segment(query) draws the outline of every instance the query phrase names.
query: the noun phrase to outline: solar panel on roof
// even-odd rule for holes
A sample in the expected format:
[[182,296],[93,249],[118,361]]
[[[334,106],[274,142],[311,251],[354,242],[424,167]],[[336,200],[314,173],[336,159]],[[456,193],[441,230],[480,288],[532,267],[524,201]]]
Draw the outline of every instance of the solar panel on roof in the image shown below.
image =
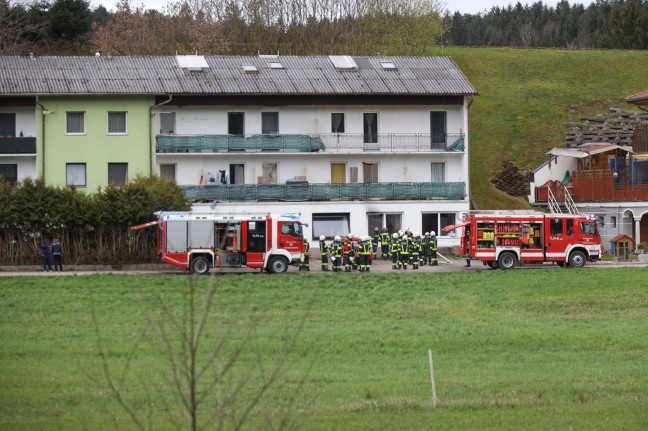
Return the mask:
[[176,59],[180,67],[192,71],[200,71],[205,68],[209,68],[204,56],[192,55],[176,55]]
[[338,56],[330,55],[329,58],[332,63],[336,69],[343,70],[349,70],[358,69],[357,64],[351,56]]

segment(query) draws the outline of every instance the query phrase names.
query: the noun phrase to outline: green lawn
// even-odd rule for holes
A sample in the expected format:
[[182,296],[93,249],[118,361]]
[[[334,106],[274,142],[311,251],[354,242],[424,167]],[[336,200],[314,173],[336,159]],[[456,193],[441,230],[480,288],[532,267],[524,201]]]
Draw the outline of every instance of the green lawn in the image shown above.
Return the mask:
[[622,100],[626,97],[647,89],[646,70],[648,63],[648,51],[525,49],[501,48],[443,48],[436,48],[428,54],[452,56],[479,93],[469,110],[471,154],[470,162],[472,195],[480,209],[508,209],[529,206],[523,199],[516,199],[496,190],[488,181],[504,159],[512,160],[520,169],[533,169],[546,160],[545,153],[553,147],[563,147],[566,133],[572,127],[564,126],[568,122],[580,122],[580,116],[608,113],[609,108],[638,109]]
[[[648,295],[643,268],[585,270],[550,270],[479,271],[431,274],[228,275],[196,278],[199,291],[216,285],[218,294],[202,339],[206,351],[221,339],[230,351],[254,321],[258,325],[223,388],[239,380],[255,364],[263,363],[266,374],[280,357],[284,371],[254,411],[250,425],[278,420],[280,408],[296,393],[291,409],[292,424],[299,429],[329,430],[410,429],[573,429],[594,430],[648,429]],[[163,309],[155,299],[160,292],[166,307],[179,314],[192,277],[176,275],[145,276],[98,275],[66,277],[2,277],[0,296],[0,430],[30,430],[121,429],[135,429],[104,383],[93,313],[111,372],[132,407],[142,419],[150,410],[153,429],[169,429],[171,419],[183,420],[174,399],[165,351],[147,319],[162,321]],[[432,409],[427,349],[433,349],[439,408]],[[136,340],[140,340],[126,378],[121,378]],[[258,374],[242,392],[242,399],[251,397]],[[214,390],[206,400],[206,407],[215,406],[218,395]],[[288,344],[297,331],[299,336],[294,346]]]

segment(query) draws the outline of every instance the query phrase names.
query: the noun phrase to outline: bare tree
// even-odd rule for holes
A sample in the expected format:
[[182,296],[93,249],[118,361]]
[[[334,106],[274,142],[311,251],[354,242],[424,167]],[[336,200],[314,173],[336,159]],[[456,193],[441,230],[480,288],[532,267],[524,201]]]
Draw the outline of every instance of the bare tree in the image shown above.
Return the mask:
[[42,23],[34,22],[29,15],[27,10],[31,4],[27,1],[23,0],[0,0],[0,55],[14,55],[23,53],[27,50],[32,49],[33,43],[25,36],[29,34],[34,34],[38,32],[42,26]]
[[[276,334],[278,340],[267,340],[259,334],[265,322],[260,313],[250,312],[250,305],[246,300],[230,315],[218,309],[217,299],[219,291],[214,285],[215,276],[208,287],[200,287],[196,277],[189,279],[187,288],[182,292],[182,304],[179,308],[172,305],[171,293],[158,291],[147,313],[148,326],[156,335],[167,362],[171,391],[177,403],[177,409],[186,420],[174,423],[175,428],[196,431],[206,429],[239,429],[254,428],[263,424],[264,429],[287,429],[291,427],[291,407],[304,381],[289,385],[285,375],[289,368],[289,353],[294,349],[305,321],[305,314],[296,326],[287,326],[284,333]],[[152,410],[139,411],[134,407],[139,401],[131,398],[129,390],[135,379],[130,370],[144,341],[149,339],[150,330],[141,331],[128,356],[119,379],[111,364],[110,357],[102,340],[101,328],[93,311],[97,342],[104,380],[120,406],[127,414],[134,426],[140,430],[155,429]],[[289,394],[280,401],[273,397],[272,408],[263,407],[263,401],[274,391]],[[269,357],[267,346],[271,342],[278,351],[273,357]]]

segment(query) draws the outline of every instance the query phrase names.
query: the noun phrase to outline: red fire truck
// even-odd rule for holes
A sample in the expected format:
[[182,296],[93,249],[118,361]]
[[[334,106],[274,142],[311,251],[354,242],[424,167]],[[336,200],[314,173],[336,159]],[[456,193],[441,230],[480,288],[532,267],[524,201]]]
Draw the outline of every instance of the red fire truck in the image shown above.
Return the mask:
[[158,212],[158,220],[129,228],[134,230],[157,225],[157,252],[163,261],[179,268],[185,268],[196,274],[206,274],[214,267],[244,267],[264,269],[271,273],[282,273],[287,271],[288,265],[296,265],[303,259],[304,243],[303,228],[298,216],[289,214],[215,214],[184,212]]
[[581,214],[505,213],[492,212],[490,213],[472,213],[465,216],[462,223],[443,228],[448,231],[463,227],[461,239],[461,251],[465,256],[483,261],[487,265],[492,268],[510,269],[514,267],[517,261],[526,262],[556,262],[558,266],[582,267],[589,261],[600,260],[602,255],[601,240],[595,219]]

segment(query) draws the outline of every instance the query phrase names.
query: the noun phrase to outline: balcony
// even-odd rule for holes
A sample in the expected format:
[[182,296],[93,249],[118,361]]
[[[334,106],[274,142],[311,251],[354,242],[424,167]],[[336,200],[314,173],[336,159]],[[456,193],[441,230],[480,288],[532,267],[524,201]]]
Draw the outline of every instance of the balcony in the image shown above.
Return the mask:
[[561,190],[562,186],[567,188],[575,202],[629,201],[648,201],[648,184],[634,183],[626,180],[625,176],[615,176],[612,170],[606,169],[602,170],[574,171],[571,176],[570,183],[564,186],[560,181],[551,181],[544,185],[536,187],[536,202],[547,202],[548,198],[548,193],[547,188],[550,188],[558,201],[562,201],[564,194]]
[[36,155],[36,137],[0,137],[0,154],[5,155],[11,154],[26,155]]
[[429,183],[367,183],[339,184],[311,184],[307,183],[251,185],[214,185],[180,186],[186,199],[195,202],[204,202],[277,201],[292,202],[315,201],[345,201],[358,200],[363,201],[382,200],[463,200],[466,195],[464,182],[439,183],[427,182]]
[[464,134],[444,134],[440,135],[420,134],[381,134],[375,137],[376,142],[368,143],[364,134],[321,134],[314,136],[299,134],[291,135],[281,134],[279,135],[255,135],[247,136],[225,135],[157,135],[156,140],[156,152],[161,153],[212,153],[235,152],[324,152],[342,153],[381,152],[395,153],[444,152],[465,152]]

